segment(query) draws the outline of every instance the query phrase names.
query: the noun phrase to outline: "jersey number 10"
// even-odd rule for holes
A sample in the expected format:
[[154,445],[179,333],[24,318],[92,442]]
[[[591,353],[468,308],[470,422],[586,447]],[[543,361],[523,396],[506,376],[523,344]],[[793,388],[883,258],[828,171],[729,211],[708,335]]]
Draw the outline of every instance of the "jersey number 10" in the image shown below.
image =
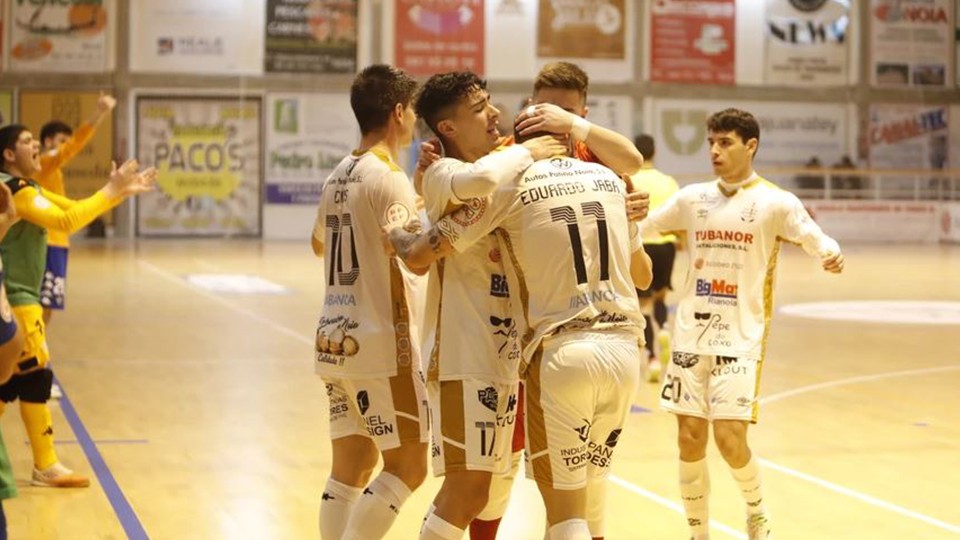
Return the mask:
[[[587,283],[586,264],[580,232],[579,222],[575,208],[568,206],[561,206],[550,209],[551,220],[566,223],[573,253],[573,259],[578,285]],[[599,248],[600,268],[600,281],[609,280],[609,244],[608,229],[604,209],[601,203],[595,201],[581,203],[581,209],[584,216],[592,216],[596,219]]]

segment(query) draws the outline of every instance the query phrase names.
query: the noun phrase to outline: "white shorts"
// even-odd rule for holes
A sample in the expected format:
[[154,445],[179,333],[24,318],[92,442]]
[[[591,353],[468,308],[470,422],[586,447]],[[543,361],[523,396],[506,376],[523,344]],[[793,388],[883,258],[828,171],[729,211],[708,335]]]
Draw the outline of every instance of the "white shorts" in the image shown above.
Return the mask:
[[538,482],[551,484],[555,489],[572,490],[584,488],[589,477],[605,477],[609,471],[613,453],[638,385],[640,365],[640,352],[635,333],[615,331],[607,332],[571,331],[546,338],[530,363],[525,379],[526,453],[528,476]]
[[404,443],[429,441],[429,415],[425,385],[419,371],[400,373],[394,377],[374,379],[342,379],[323,377],[329,401],[331,440],[348,436],[359,435],[371,438],[381,452],[399,447]]
[[757,398],[762,361],[754,358],[702,355],[673,351],[672,361],[668,367],[661,390],[660,406],[669,412],[712,420],[740,420],[756,423],[759,409]]
[[434,473],[438,477],[452,471],[486,471],[500,476],[508,473],[511,467],[511,445],[517,414],[518,394],[518,382],[505,384],[471,378],[461,380],[431,381],[427,385],[433,424],[431,451]]

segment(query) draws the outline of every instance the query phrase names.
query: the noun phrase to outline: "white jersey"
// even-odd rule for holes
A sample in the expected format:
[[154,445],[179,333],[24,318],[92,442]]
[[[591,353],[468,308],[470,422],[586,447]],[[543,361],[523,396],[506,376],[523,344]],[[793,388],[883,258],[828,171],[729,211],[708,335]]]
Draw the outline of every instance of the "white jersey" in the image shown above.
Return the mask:
[[411,315],[413,307],[422,296],[423,279],[407,271],[396,257],[387,256],[384,245],[382,228],[389,224],[420,223],[416,213],[415,193],[405,174],[381,148],[375,147],[369,151],[344,158],[324,183],[313,236],[324,244],[324,305],[317,329],[315,367],[318,374],[347,379],[391,377],[402,371],[420,370],[419,330],[416,318]]
[[[439,316],[427,373],[431,380],[449,380],[471,378],[504,383],[517,381],[520,356],[516,323],[510,311],[509,289],[496,236],[488,233],[462,252],[438,261],[431,286],[440,287]],[[435,223],[457,205],[464,205],[467,225],[477,217],[469,212],[484,203],[480,198],[462,201],[456,196],[453,186],[455,176],[486,165],[482,161],[498,160],[493,167],[506,178],[514,180],[532,163],[529,153],[520,147],[489,155],[475,163],[467,163],[451,158],[443,158],[434,163],[425,171],[421,188],[429,221]]]
[[513,311],[519,320],[525,364],[529,362],[543,338],[561,328],[592,329],[625,328],[641,336],[644,324],[630,272],[631,253],[642,248],[638,229],[628,223],[625,210],[625,186],[618,176],[606,167],[569,158],[555,158],[534,163],[516,184],[504,186],[475,208],[463,209],[437,222],[437,226],[460,254],[497,228],[513,299]]
[[839,253],[839,245],[825,234],[812,219],[796,196],[755,175],[730,198],[721,192],[718,181],[687,185],[642,223],[642,230],[679,233],[686,236],[691,264],[681,290],[673,334],[674,350],[696,354],[761,358],[772,312],[772,292],[776,266],[781,240],[800,244],[807,253],[820,257],[828,253]]

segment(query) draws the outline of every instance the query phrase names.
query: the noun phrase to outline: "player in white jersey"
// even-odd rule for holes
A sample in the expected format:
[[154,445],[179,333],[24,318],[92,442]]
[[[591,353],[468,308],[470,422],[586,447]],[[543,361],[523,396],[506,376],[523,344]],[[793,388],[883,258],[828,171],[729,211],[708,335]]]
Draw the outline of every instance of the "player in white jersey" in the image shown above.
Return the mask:
[[[425,479],[428,432],[428,413],[417,334],[417,321],[410,314],[421,280],[384,252],[381,231],[386,225],[420,230],[413,187],[395,160],[401,147],[410,144],[416,118],[412,106],[417,83],[402,71],[386,65],[373,65],[361,71],[351,86],[351,104],[362,134],[359,148],[341,162],[324,183],[312,240],[314,252],[324,259],[324,305],[317,329],[315,367],[324,380],[329,400],[333,463],[320,505],[320,529],[323,540],[382,538],[389,530],[402,504]],[[370,483],[370,476],[382,455],[383,471]]]
[[821,259],[824,271],[841,273],[844,261],[837,242],[823,233],[796,196],[762,179],[752,168],[759,141],[759,124],[749,112],[728,108],[707,119],[708,140],[716,181],[687,185],[643,223],[643,231],[675,232],[685,236],[692,264],[681,290],[674,326],[672,361],[667,370],[661,394],[662,407],[678,416],[681,494],[694,540],[708,539],[709,477],[705,459],[709,427],[712,423],[715,440],[747,503],[747,527],[750,540],[770,538],[770,522],[763,503],[758,463],[747,443],[747,426],[757,421],[759,380],[772,313],[772,289],[781,240],[798,244],[810,255]]
[[[459,539],[473,519],[491,505],[490,511],[501,516],[509,497],[513,433],[518,411],[518,373],[519,355],[516,326],[509,309],[509,292],[495,236],[489,235],[462,253],[438,262],[433,276],[439,289],[439,316],[427,375],[433,425],[433,470],[445,479],[421,532],[421,539]],[[417,99],[416,111],[442,142],[447,156],[429,165],[417,182],[431,223],[465,204],[475,206],[502,183],[512,182],[535,160],[563,152],[563,146],[553,137],[543,137],[496,151],[501,136],[497,127],[499,112],[491,103],[485,82],[471,72],[453,72],[433,75],[424,85]]]
[[642,248],[638,229],[627,222],[624,183],[608,168],[563,156],[532,164],[517,183],[504,186],[482,202],[444,217],[426,234],[414,235],[397,228],[390,235],[399,254],[412,265],[420,268],[454,251],[461,253],[496,229],[507,270],[508,282],[516,300],[512,305],[523,346],[521,372],[525,374],[527,415],[526,422],[528,467],[537,483],[546,504],[550,538],[591,539],[586,519],[588,477],[605,477],[638,381],[639,361],[638,340],[642,339],[643,320],[639,313],[635,287],[645,288],[650,282],[650,262]]

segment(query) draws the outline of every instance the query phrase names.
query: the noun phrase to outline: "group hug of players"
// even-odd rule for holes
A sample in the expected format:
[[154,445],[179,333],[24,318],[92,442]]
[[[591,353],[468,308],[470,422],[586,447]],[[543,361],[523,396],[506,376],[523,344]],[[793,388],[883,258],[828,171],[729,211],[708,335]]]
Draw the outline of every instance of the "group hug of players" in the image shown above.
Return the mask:
[[[638,297],[662,268],[647,255],[643,239],[675,234],[689,251],[690,267],[677,293],[679,300],[660,394],[662,406],[678,417],[679,483],[692,539],[709,538],[709,477],[705,459],[709,428],[744,497],[749,539],[772,539],[756,459],[747,444],[747,427],[756,421],[758,388],[770,318],[774,272],[781,241],[795,243],[822,261],[824,270],[839,273],[844,265],[838,244],[821,231],[796,197],[759,177],[751,165],[759,144],[759,125],[750,113],[732,108],[711,115],[706,126],[715,181],[689,185],[660,201],[659,175],[632,141],[586,120],[587,75],[575,64],[560,62],[545,66],[535,79],[531,101],[517,116],[512,135],[503,137],[485,82],[470,72],[437,73],[421,86],[401,70],[385,65],[370,65],[353,80],[350,99],[362,135],[358,150],[345,157],[324,183],[312,240],[314,252],[323,259],[324,303],[317,327],[315,365],[328,394],[333,466],[320,502],[319,527],[323,540],[380,539],[387,534],[406,499],[426,478],[428,454],[443,482],[419,531],[406,531],[402,537],[423,539],[496,538],[521,454],[546,506],[548,540],[585,540],[604,537],[605,481],[640,379],[646,321]],[[436,137],[423,145],[412,182],[396,163],[401,150],[412,142],[418,117]],[[515,538],[505,529],[499,538]]]

